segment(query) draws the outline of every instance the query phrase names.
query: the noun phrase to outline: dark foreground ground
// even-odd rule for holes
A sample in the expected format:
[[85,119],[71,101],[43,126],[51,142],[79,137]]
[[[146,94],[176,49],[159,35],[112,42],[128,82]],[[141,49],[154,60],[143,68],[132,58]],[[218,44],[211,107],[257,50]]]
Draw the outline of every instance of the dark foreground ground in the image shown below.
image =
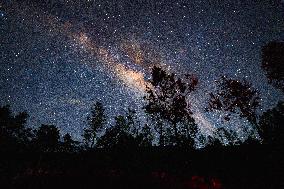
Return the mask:
[[129,150],[115,150],[111,151],[98,150],[91,152],[83,152],[75,154],[57,153],[22,153],[18,154],[4,153],[1,154],[0,170],[0,188],[38,189],[42,188],[46,189],[59,188],[74,188],[78,189],[91,188],[130,188],[137,189],[141,188],[186,189],[241,189],[245,188],[254,189],[279,189],[284,188],[284,161],[282,153],[284,152],[283,147],[272,148],[258,145],[251,147],[217,148],[198,151],[186,151],[178,149],[168,148],[161,149],[157,148]]

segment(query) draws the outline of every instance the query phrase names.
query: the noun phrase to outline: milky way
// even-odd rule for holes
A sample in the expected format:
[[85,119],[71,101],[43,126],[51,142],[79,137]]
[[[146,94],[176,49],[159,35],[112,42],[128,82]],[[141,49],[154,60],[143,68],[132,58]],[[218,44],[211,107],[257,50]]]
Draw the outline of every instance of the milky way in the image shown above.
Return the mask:
[[[101,100],[107,109],[110,124],[116,115],[124,113],[128,107],[140,110],[143,105],[143,98],[152,67],[158,65],[171,72],[181,75],[187,73],[195,74],[200,80],[199,86],[189,99],[196,119],[202,133],[210,134],[217,127],[223,126],[232,128],[239,133],[240,138],[245,136],[241,128],[249,125],[246,120],[234,119],[229,123],[224,124],[220,118],[220,112],[204,113],[208,93],[215,90],[215,80],[224,75],[235,78],[246,78],[260,92],[262,100],[260,113],[274,106],[283,96],[281,92],[269,85],[265,76],[260,67],[261,47],[270,41],[284,39],[284,16],[283,5],[279,2],[266,1],[248,2],[235,0],[224,3],[212,1],[144,1],[62,0],[18,1],[8,0],[0,2],[0,83],[1,105],[10,104],[15,112],[27,110],[30,115],[29,125],[36,128],[41,124],[56,124],[63,133],[70,132],[75,138],[80,139],[87,115],[93,102],[97,100]],[[142,120],[146,117],[142,111],[137,111]]]

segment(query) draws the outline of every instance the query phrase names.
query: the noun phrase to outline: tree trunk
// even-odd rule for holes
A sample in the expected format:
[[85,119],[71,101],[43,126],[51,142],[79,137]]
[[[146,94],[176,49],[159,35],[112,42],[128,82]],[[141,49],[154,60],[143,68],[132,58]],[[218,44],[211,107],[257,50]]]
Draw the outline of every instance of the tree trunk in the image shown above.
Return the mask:
[[180,145],[178,133],[177,126],[177,122],[173,122],[174,131],[175,137],[176,142],[175,140],[176,144],[177,142],[177,145]]
[[91,148],[93,148],[95,141],[96,136],[97,135],[93,134],[91,146]]
[[164,139],[163,132],[163,128],[161,123],[159,123],[160,125],[160,130],[159,134],[160,134],[159,142],[160,146],[164,146]]

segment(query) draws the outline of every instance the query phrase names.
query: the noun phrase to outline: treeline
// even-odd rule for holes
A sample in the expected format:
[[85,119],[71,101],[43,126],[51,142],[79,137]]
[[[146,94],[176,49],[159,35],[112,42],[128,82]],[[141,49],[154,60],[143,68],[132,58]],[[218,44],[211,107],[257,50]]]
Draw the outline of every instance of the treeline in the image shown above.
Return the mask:
[[[97,101],[92,107],[90,114],[87,120],[88,127],[84,129],[83,138],[82,142],[75,141],[68,132],[61,139],[59,129],[53,125],[42,125],[37,129],[33,129],[26,127],[26,123],[29,116],[26,112],[21,112],[15,115],[11,111],[8,105],[0,107],[0,151],[14,151],[18,152],[25,151],[52,152],[75,152],[97,148],[110,149],[148,147],[155,145],[162,147],[168,146],[181,147],[192,149],[196,147],[195,143],[197,135],[199,135],[199,139],[209,147],[222,145],[225,139],[228,145],[242,144],[235,131],[222,128],[217,128],[214,137],[200,137],[200,132],[193,116],[193,111],[189,100],[190,94],[198,88],[198,78],[191,74],[187,74],[178,78],[176,74],[167,72],[161,68],[155,66],[152,70],[152,77],[147,87],[144,99],[146,103],[143,109],[150,121],[143,125],[141,125],[135,111],[131,109],[123,115],[119,115],[115,117],[115,123],[111,126],[107,125],[107,118],[103,104]],[[258,117],[257,111],[260,107],[260,97],[258,92],[247,80],[237,80],[223,76],[216,82],[217,88],[216,92],[209,93],[209,100],[205,111],[211,112],[218,111],[223,117],[223,121],[228,123],[233,115],[238,115],[239,117],[248,121],[252,127],[250,128],[243,128],[249,137],[246,143],[283,144],[283,136],[284,130],[281,124],[284,120],[284,103],[280,101],[276,107],[268,111]],[[283,66],[284,46],[282,42],[272,42],[263,48],[262,53],[263,59],[262,66],[266,72],[269,80],[274,86],[283,90]]]
[[[0,132],[1,136],[0,151],[5,152],[25,152],[29,151],[36,152],[78,152],[84,150],[90,150],[95,148],[114,149],[128,149],[140,147],[145,148],[153,146],[154,135],[149,125],[145,124],[142,128],[137,128],[135,123],[134,112],[130,110],[126,116],[117,116],[115,119],[115,124],[107,129],[102,136],[100,136],[102,129],[106,126],[103,121],[104,114],[99,114],[98,112],[102,111],[103,107],[101,103],[98,102],[93,106],[94,110],[92,115],[89,119],[89,127],[84,130],[83,142],[75,141],[68,133],[61,137],[59,129],[53,125],[42,125],[37,129],[32,129],[25,126],[28,118],[28,114],[24,112],[19,113],[15,115],[12,114],[9,106],[4,106],[0,108]],[[284,103],[280,102],[276,107],[264,113],[261,117],[258,126],[258,131],[261,137],[262,141],[257,141],[252,138],[248,139],[244,144],[260,143],[268,145],[279,146],[284,145],[284,127],[282,126],[284,121]],[[178,135],[169,132],[163,135],[163,140],[160,135],[158,146],[171,146],[184,147],[190,149],[194,148],[192,134],[185,131],[178,131]],[[233,140],[235,136],[227,130],[221,128],[217,130],[217,136],[216,138],[209,138],[207,147],[220,147],[222,144],[217,137],[224,137]],[[177,139],[181,143],[176,143]],[[163,145],[159,142],[163,141]]]

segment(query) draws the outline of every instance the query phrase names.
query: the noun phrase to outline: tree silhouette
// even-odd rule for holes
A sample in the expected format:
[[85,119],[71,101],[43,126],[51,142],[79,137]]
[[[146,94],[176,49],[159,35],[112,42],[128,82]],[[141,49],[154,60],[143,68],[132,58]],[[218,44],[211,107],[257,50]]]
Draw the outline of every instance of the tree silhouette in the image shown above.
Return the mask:
[[154,138],[152,133],[151,130],[151,129],[148,124],[145,124],[142,128],[140,133],[137,135],[136,140],[138,141],[138,145],[141,147],[150,147],[152,144],[153,138]]
[[68,133],[63,136],[62,149],[65,152],[74,152],[76,149],[76,145],[79,143],[76,141],[74,141],[69,133]]
[[84,130],[83,139],[84,137],[84,142],[87,147],[93,148],[97,139],[97,134],[102,130],[104,125],[106,121],[105,111],[103,106],[102,103],[98,102],[97,102],[92,106],[91,111],[91,115],[87,118],[89,127],[85,129]]
[[60,143],[59,141],[60,137],[58,128],[56,126],[52,125],[46,125],[42,124],[39,129],[35,131],[35,134],[34,143],[38,150],[45,152],[55,152],[59,150]]
[[219,88],[216,94],[210,93],[210,96],[208,108],[205,109],[208,111],[221,110],[227,113],[223,119],[229,122],[231,113],[238,113],[242,117],[246,118],[251,124],[256,125],[257,123],[257,112],[256,114],[257,109],[260,105],[260,98],[256,90],[251,87],[251,84],[246,81],[241,81],[228,78],[224,76],[217,82]]
[[194,119],[192,117],[188,117],[180,127],[181,127],[181,131],[180,136],[181,140],[180,141],[182,146],[193,146],[194,142],[194,138],[196,137],[198,130],[197,124],[196,124]]
[[277,106],[276,107],[272,109],[267,111],[261,116],[259,126],[260,124],[260,135],[263,140],[263,143],[267,144],[281,146],[281,148],[284,144],[284,125],[283,127],[284,119],[284,102],[279,102]]
[[128,108],[128,111],[125,117],[126,119],[129,130],[128,132],[134,136],[135,137],[137,137],[139,135],[140,127],[140,123],[137,117],[136,112],[134,109]]
[[[219,90],[216,95],[210,92],[210,98],[208,110],[214,110],[212,109],[222,110],[233,113],[236,113],[238,109],[240,116],[248,119],[252,123],[256,123],[256,110],[260,104],[260,99],[256,90],[252,88],[250,84],[246,81],[242,82],[238,80],[230,79],[222,76],[221,81],[218,81],[219,86]],[[230,113],[224,118],[228,120],[230,119]]]
[[215,148],[213,149],[219,148],[224,145],[223,144],[222,142],[221,142],[219,137],[213,136],[215,137],[211,136],[208,136],[207,139],[207,143],[206,141],[207,145],[206,148]]
[[29,143],[32,136],[31,129],[27,128],[25,128],[26,123],[29,116],[28,116],[27,112],[21,112],[14,116],[11,111],[9,105],[5,105],[7,106],[0,107],[0,142],[1,150],[22,150],[27,147],[28,143]]
[[130,125],[128,121],[124,116],[120,115],[116,117],[115,118],[115,125],[107,129],[105,133],[98,141],[98,146],[101,147],[108,149],[119,148],[123,148],[127,147],[128,148],[132,146],[137,146],[135,141],[135,137],[130,133]]
[[280,89],[284,92],[284,42],[275,42],[275,41],[269,43],[262,48],[262,67],[266,72],[267,77],[270,83],[274,86]]
[[[173,131],[173,144],[180,145],[181,143],[180,132],[178,126],[179,123],[192,122],[191,126],[195,126],[194,121],[187,99],[188,94],[194,90],[198,82],[196,78],[187,75],[184,81],[173,74],[169,74],[165,71],[158,67],[154,67],[152,71],[152,78],[150,82],[152,86],[147,86],[147,95],[143,98],[147,100],[147,104],[144,108],[146,113],[150,115],[157,123],[155,127],[158,132],[160,136],[160,145],[165,145],[164,137],[164,133],[169,133],[169,129]],[[164,123],[169,123],[172,127],[168,128],[166,132],[164,124],[159,120],[164,120]]]
[[235,144],[235,141],[237,141],[237,137],[235,132],[232,130],[226,129],[222,127],[216,130],[214,134],[215,134],[216,138],[218,138],[218,141],[226,143],[226,144],[231,146]]

